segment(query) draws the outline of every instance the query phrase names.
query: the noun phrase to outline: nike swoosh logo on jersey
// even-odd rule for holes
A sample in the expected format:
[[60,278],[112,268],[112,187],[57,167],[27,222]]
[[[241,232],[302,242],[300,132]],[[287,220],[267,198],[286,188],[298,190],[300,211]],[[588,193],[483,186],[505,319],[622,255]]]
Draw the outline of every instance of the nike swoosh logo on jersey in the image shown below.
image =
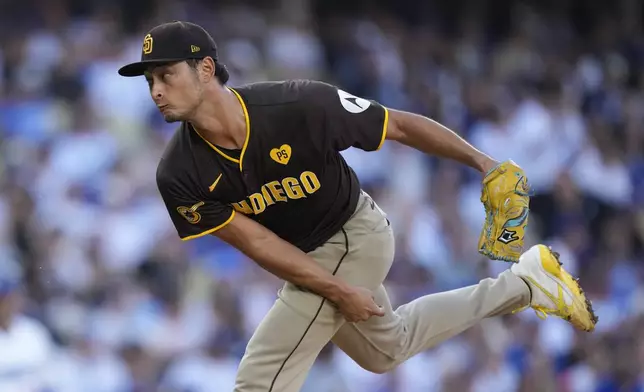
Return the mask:
[[215,188],[220,180],[223,174],[222,172],[217,178],[209,187],[209,191],[212,192],[213,192]]

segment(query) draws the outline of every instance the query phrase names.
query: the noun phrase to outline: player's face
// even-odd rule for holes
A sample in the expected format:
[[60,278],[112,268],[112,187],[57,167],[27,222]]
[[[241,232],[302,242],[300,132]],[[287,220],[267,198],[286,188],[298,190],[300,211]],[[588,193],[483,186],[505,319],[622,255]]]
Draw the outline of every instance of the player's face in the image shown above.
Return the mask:
[[155,67],[145,72],[145,77],[148,83],[152,98],[164,117],[165,121],[169,123],[179,121],[189,120],[190,116],[199,105],[202,98],[202,89],[195,70],[189,66],[185,61],[178,63],[170,64]]

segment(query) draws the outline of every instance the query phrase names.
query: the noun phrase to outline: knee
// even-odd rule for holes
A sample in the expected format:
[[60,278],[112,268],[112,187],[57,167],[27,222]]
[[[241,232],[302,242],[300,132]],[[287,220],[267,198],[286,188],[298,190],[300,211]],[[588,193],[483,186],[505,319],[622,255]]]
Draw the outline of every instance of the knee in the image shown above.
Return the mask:
[[372,373],[378,374],[382,374],[390,372],[398,366],[398,362],[392,358],[384,355],[379,355],[372,358],[363,359],[362,361],[356,361],[361,368]]

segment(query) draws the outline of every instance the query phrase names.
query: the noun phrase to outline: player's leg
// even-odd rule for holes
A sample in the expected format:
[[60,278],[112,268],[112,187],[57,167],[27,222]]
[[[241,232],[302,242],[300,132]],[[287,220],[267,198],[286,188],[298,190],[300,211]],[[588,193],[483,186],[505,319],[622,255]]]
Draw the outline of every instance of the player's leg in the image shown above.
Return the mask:
[[318,315],[318,309],[321,313],[327,310],[327,305],[318,300],[316,304],[311,303],[311,312],[302,312],[290,306],[278,299],[273,307],[253,335],[249,342],[244,356],[240,364],[236,381],[235,392],[294,392],[299,391],[311,367],[320,351],[324,347],[341,324],[343,320],[324,319]]
[[[319,353],[335,333],[345,322],[343,318],[331,304],[317,295],[303,290],[287,282],[279,293],[279,297],[257,329],[248,343],[245,354],[240,364],[234,392],[294,392],[299,391],[310,369]],[[310,253],[318,262],[330,271],[334,272],[350,261],[344,233],[340,232],[321,247]]]
[[[487,278],[472,286],[422,297],[393,310],[386,292],[381,284],[375,293],[376,302],[385,309],[385,317],[373,317],[364,323],[345,323],[331,340],[364,368],[379,373],[387,371],[409,358],[464,331],[484,318],[507,314],[530,306],[543,315],[551,314],[569,321],[580,329],[592,330],[597,320],[583,292],[569,274],[561,267],[557,257],[544,246],[539,244],[523,254],[519,262],[495,278]],[[379,279],[379,264],[387,266],[387,257],[393,257],[394,238],[390,230],[365,234],[350,221],[345,227],[354,248],[359,250],[352,260],[351,269],[343,272],[353,274],[362,271],[361,279]],[[363,210],[362,223],[385,218],[377,216],[381,211],[377,208]]]
[[394,310],[391,305],[385,288],[381,286],[376,292],[376,303],[384,307],[385,314],[383,318],[372,317],[369,321],[358,323],[345,323],[331,339],[334,343],[362,367],[374,373],[385,373],[407,359],[444,341],[464,331],[485,318],[509,313],[529,303],[530,293],[526,284],[519,278],[507,270],[496,279],[486,279],[475,285],[459,289],[421,297]]
[[[344,318],[329,302],[290,283],[286,283],[280,292],[278,299],[250,340],[239,368],[235,392],[287,392],[299,390],[319,352],[326,345],[345,322]],[[393,260],[393,239],[389,224],[370,198],[363,194],[354,213],[343,229],[321,246],[309,254],[326,269],[340,276],[349,284],[363,287],[376,291],[386,276]],[[363,237],[385,239],[382,244],[364,241]]]
[[530,292],[525,282],[510,271],[503,272],[498,278],[482,280],[479,284],[455,290],[422,297],[393,310],[386,291],[382,285],[394,257],[394,236],[382,211],[367,197],[369,208],[358,209],[357,215],[345,225],[351,247],[352,260],[339,271],[339,275],[351,282],[373,289],[377,304],[385,308],[385,317],[373,317],[365,323],[345,323],[331,340],[365,369],[378,373],[386,371],[408,358],[465,330],[484,318],[510,312],[529,303]]

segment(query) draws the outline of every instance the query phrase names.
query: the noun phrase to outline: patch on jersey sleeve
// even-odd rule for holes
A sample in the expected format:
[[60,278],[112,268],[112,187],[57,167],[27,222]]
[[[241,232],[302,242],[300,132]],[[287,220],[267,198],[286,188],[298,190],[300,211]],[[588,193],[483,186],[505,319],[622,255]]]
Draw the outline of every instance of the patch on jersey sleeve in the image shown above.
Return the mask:
[[342,106],[344,107],[344,109],[351,113],[357,114],[363,112],[368,109],[371,104],[371,102],[365,99],[355,96],[340,89],[337,90]]
[[194,224],[198,224],[201,220],[201,214],[196,210],[205,204],[203,201],[197,203],[190,207],[180,206],[176,209],[179,214],[186,219],[189,223]]

